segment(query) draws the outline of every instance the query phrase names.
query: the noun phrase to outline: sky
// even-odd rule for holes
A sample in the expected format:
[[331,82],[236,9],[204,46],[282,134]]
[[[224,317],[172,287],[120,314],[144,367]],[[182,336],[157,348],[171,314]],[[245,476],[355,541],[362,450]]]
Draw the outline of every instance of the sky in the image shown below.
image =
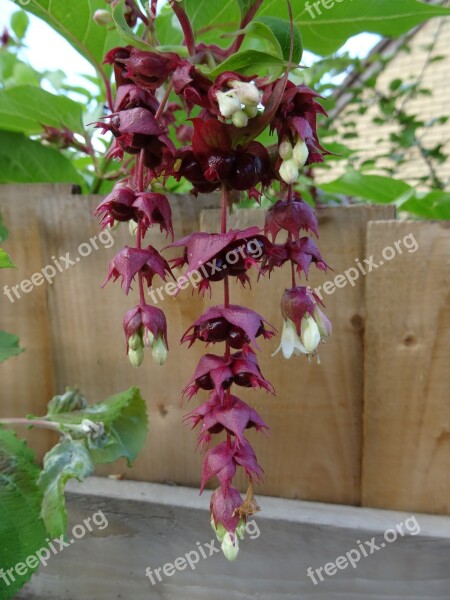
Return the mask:
[[[58,34],[45,23],[32,15],[30,15],[30,27],[26,38],[27,48],[23,50],[22,56],[38,71],[60,69],[66,73],[68,83],[72,85],[85,85],[87,81],[79,76],[83,74],[95,75],[94,68]],[[352,56],[365,57],[380,38],[374,34],[361,34],[350,39],[343,48],[344,51],[349,51]],[[20,8],[20,0],[0,0],[0,32],[9,22],[10,16]],[[301,64],[310,65],[314,60],[314,56],[306,51]]]

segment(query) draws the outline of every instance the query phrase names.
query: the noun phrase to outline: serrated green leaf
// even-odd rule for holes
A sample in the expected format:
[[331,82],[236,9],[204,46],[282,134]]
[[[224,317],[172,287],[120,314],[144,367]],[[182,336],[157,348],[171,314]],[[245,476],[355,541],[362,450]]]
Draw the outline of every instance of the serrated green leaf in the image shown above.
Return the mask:
[[0,174],[0,183],[67,183],[83,185],[83,180],[72,164],[61,152],[45,146],[38,142],[31,140],[19,133],[0,130],[0,161],[1,165]]
[[[274,17],[266,17],[262,16],[253,20],[245,30],[246,32],[267,40],[271,43],[273,47],[279,49],[278,55],[288,61],[290,56],[291,40],[291,26],[289,21]],[[301,60],[303,52],[302,40],[300,32],[298,28],[294,26],[293,63],[299,64]]]
[[[415,0],[348,0],[327,2],[327,8],[321,3],[316,3],[312,1],[299,0],[291,3],[295,22],[302,34],[304,48],[320,55],[330,55],[339,49],[350,37],[363,32],[377,33],[387,37],[396,37],[401,35],[430,18],[438,16],[450,16],[450,9],[442,6],[433,5]],[[265,0],[258,12],[258,16],[263,15],[280,17],[287,20],[288,12],[287,3],[276,0]],[[319,10],[314,5],[318,5]]]
[[231,56],[218,66],[218,67],[208,74],[208,77],[215,78],[224,71],[234,71],[242,74],[251,75],[259,74],[261,76],[263,70],[267,70],[271,67],[279,67],[280,70],[286,68],[286,61],[278,57],[267,53],[254,50],[244,50]]
[[395,201],[404,195],[412,191],[411,186],[403,181],[387,177],[375,175],[364,175],[355,171],[349,171],[339,178],[329,183],[317,183],[317,186],[324,191],[333,194],[339,194],[371,201],[378,203],[390,203]]
[[0,363],[13,356],[17,356],[25,350],[19,347],[19,337],[13,334],[8,333],[4,331],[0,331]]
[[42,133],[44,125],[60,128],[65,126],[72,131],[82,133],[84,132],[82,121],[82,106],[78,103],[65,97],[55,95],[33,86],[25,85],[8,89],[0,90],[0,129],[31,134]]
[[71,479],[82,481],[93,473],[94,465],[84,441],[80,440],[65,440],[52,448],[45,456],[43,468],[38,480],[38,484],[43,496],[41,515],[48,533],[53,539],[66,533],[67,523],[67,516],[65,504],[64,489],[67,482]]
[[130,28],[126,21],[124,14],[125,8],[125,0],[121,0],[113,9],[113,17],[117,30],[118,35],[128,44],[130,44],[137,48],[145,50],[150,50],[150,46]]
[[[0,506],[2,512],[0,522],[0,565],[3,570],[13,568],[19,563],[24,563],[27,558],[46,546],[46,539],[47,535],[43,522],[40,517],[42,495],[37,485],[37,481],[40,470],[34,462],[34,454],[23,441],[18,440],[13,432],[0,428]],[[0,599],[5,600],[15,597],[20,588],[28,581],[37,567],[27,569],[25,574],[21,576],[14,572],[15,581],[10,581],[10,586],[5,585],[3,578],[0,582]]]
[[97,26],[93,20],[93,15],[96,10],[105,8],[104,0],[78,0],[72,3],[65,0],[31,0],[25,9],[43,20],[59,33],[73,46],[100,72],[102,71],[102,63],[105,55],[110,49],[120,45],[120,39],[114,28]]
[[80,424],[87,419],[96,423],[103,423],[106,435],[98,444],[92,443],[90,449],[91,456],[95,463],[106,463],[113,462],[119,458],[123,457],[127,459],[129,464],[136,459],[146,440],[148,425],[146,405],[140,394],[139,388],[133,388],[118,394],[100,403],[90,405],[84,410],[53,415],[48,419],[63,424]]
[[11,22],[11,27],[15,34],[18,39],[21,40],[25,37],[27,30],[29,26],[29,20],[28,16],[25,11],[21,10],[22,11],[15,12],[11,17],[10,24]]

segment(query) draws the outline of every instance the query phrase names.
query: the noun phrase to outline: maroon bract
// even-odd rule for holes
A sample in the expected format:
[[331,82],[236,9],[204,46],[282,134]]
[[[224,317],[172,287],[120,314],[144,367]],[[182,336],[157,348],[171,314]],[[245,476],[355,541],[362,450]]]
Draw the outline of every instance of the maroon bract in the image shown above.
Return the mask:
[[155,249],[151,245],[144,249],[125,246],[114,258],[111,262],[107,278],[103,286],[111,279],[115,282],[120,276],[122,279],[122,287],[127,295],[130,291],[131,283],[138,273],[141,273],[150,288],[154,275],[159,275],[165,282],[168,275],[172,275],[169,265]]
[[296,241],[299,237],[300,230],[310,231],[318,237],[318,225],[317,218],[312,208],[307,204],[297,195],[291,200],[286,199],[277,201],[267,212],[265,223],[265,234],[271,236],[274,243],[280,231],[286,231],[293,236]]

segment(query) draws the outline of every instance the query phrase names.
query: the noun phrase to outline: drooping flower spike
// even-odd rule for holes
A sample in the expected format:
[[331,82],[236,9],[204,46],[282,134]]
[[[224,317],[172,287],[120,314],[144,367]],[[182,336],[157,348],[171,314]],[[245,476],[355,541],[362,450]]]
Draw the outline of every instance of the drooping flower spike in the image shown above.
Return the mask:
[[[145,285],[151,286],[156,274],[164,281],[173,276],[170,265],[156,249],[143,243],[150,227],[159,227],[172,241],[170,248],[181,248],[182,255],[170,261],[172,268],[186,268],[188,276],[197,271],[198,289],[202,294],[218,283],[223,286],[223,303],[209,308],[187,328],[181,342],[224,345],[223,353],[203,355],[182,394],[188,398],[204,390],[210,397],[184,417],[186,424],[200,427],[198,445],[207,451],[203,464],[201,489],[215,477],[219,485],[211,497],[211,524],[229,561],[237,557],[247,518],[259,511],[252,487],[264,475],[254,451],[244,434],[268,431],[257,411],[238,397],[233,386],[275,391],[261,373],[256,356],[261,341],[275,336],[275,329],[258,313],[230,302],[231,284],[236,280],[244,285],[250,282],[248,271],[253,267],[261,277],[290,262],[292,283],[282,299],[283,331],[280,348],[285,356],[316,353],[319,342],[331,333],[331,325],[319,307],[319,299],[310,291],[298,285],[296,279],[307,275],[312,264],[323,271],[328,267],[310,233],[318,237],[318,222],[312,208],[302,200],[294,188],[304,166],[321,161],[326,153],[317,136],[317,115],[325,113],[314,90],[289,82],[289,67],[279,79],[237,72],[225,71],[216,77],[211,74],[211,59],[219,66],[242,45],[247,27],[259,10],[260,0],[243,12],[240,32],[229,48],[198,42],[184,5],[173,0],[168,1],[184,35],[186,55],[128,46],[112,49],[106,56],[104,62],[113,66],[117,93],[115,98],[108,94],[110,113],[95,125],[114,137],[107,157],[127,161],[132,170],[98,206],[96,213],[103,228],[128,222],[135,235],[135,246],[125,246],[111,261],[107,281],[120,279],[126,294],[134,287],[139,293],[139,303],[126,314],[123,325],[130,364],[140,366],[147,348],[159,366],[165,362],[168,350],[166,317],[159,308],[146,304]],[[220,232],[193,232],[175,242],[170,203],[159,187],[170,177],[189,182],[194,194],[222,191],[222,214]],[[243,191],[257,201],[275,182],[281,189],[281,197],[268,212],[263,232],[257,226],[241,230],[227,230],[227,210]],[[153,39],[157,2],[150,0],[148,14],[143,14],[135,0],[125,0],[124,17],[131,28],[140,20]],[[247,477],[247,492],[244,498],[232,483],[237,470],[242,469]],[[277,142],[268,146],[259,141],[264,132],[276,132]],[[94,20],[104,26],[110,22],[110,12],[98,10]],[[211,445],[216,434],[226,436],[217,446]],[[291,66],[294,47],[292,38],[289,62]],[[195,117],[188,120],[195,107]]]

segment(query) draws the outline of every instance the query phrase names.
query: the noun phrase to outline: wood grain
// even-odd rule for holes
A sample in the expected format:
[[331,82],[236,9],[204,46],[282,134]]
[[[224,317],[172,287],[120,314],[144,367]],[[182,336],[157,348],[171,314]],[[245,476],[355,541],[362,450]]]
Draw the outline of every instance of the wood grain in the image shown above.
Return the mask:
[[[1,308],[0,329],[20,336],[20,344],[26,351],[18,356],[10,359],[0,365],[1,386],[0,417],[24,417],[29,414],[42,415],[46,413],[47,403],[54,394],[53,366],[50,328],[50,318],[47,303],[47,287],[43,284],[26,293],[17,288],[18,297],[12,292],[12,303],[3,292],[0,300]],[[4,269],[0,271],[2,292],[5,286],[13,287],[28,279],[47,263],[41,249],[41,240],[39,206],[42,198],[48,196],[56,197],[61,193],[69,194],[69,186],[35,185],[0,185],[0,210],[5,224],[10,232],[9,237],[2,245],[11,256],[18,269]],[[47,431],[28,431],[22,427],[19,433],[27,439],[40,457],[49,449],[50,445],[57,437]]]
[[[368,253],[380,258],[383,248],[412,235],[419,245],[416,252],[404,251],[372,273],[367,279],[366,312],[368,316],[366,329],[364,451],[362,497],[363,505],[446,514],[450,514],[450,371],[449,366],[450,344],[450,229],[448,223],[391,222],[377,223],[369,223],[367,237]],[[408,242],[413,249],[415,244]]]
[[[349,566],[315,585],[307,575],[308,566],[317,569],[358,547],[356,541],[366,542],[373,539],[378,548],[383,542],[383,532],[411,519],[411,514],[266,498],[261,499],[266,509],[248,535],[242,543],[238,560],[230,564],[219,552],[208,557],[212,536],[207,509],[208,502],[203,503],[194,490],[151,484],[91,479],[81,486],[71,486],[72,492],[69,497],[69,540],[72,528],[101,510],[109,525],[101,531],[94,526],[92,532],[50,559],[48,566],[40,571],[18,595],[16,600],[78,600],[82,598],[101,600],[124,599],[146,600],[153,597],[168,600],[294,600],[447,600],[450,581],[448,566],[450,555],[450,518],[414,514],[421,531],[418,535],[406,535],[356,563],[355,570]],[[161,583],[154,574],[155,586],[146,576],[146,569],[156,570],[189,552],[198,550],[197,541],[206,551],[207,559],[200,558],[193,571],[188,567],[166,578],[161,571]]]

